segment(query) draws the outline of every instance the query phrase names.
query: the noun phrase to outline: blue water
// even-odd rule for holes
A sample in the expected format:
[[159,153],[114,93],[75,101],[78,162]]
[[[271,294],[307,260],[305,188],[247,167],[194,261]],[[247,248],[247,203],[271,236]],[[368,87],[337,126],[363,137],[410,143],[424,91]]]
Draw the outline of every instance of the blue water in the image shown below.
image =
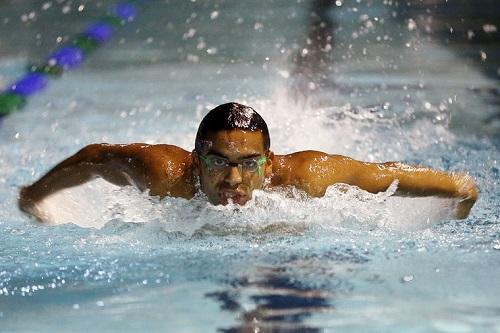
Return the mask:
[[[24,110],[2,119],[0,130],[0,332],[139,332],[450,332],[500,332],[500,260],[499,129],[497,96],[498,80],[484,72],[480,63],[461,56],[456,47],[440,43],[394,15],[395,6],[347,1],[331,13],[337,25],[332,51],[323,55],[322,78],[296,75],[297,65],[290,59],[313,48],[306,42],[310,3],[284,1],[252,2],[154,2],[140,14],[136,23],[120,32],[110,44],[96,53],[82,68],[53,81],[45,93],[35,96]],[[201,196],[193,200],[152,198],[132,188],[116,188],[101,180],[51,197],[43,205],[51,224],[39,224],[17,211],[18,188],[35,180],[61,159],[92,142],[129,142],[172,143],[191,151],[197,126],[204,114],[214,106],[233,99],[254,106],[269,124],[273,151],[283,153],[312,148],[370,161],[398,160],[448,170],[468,171],[476,180],[481,192],[469,218],[458,222],[448,218],[453,200],[434,198],[401,198],[392,196],[392,190],[374,195],[352,188],[345,193],[332,186],[324,198],[312,199],[292,191],[255,193],[255,199],[244,207],[213,207]],[[56,43],[56,38],[76,33],[106,7],[88,2],[80,12],[76,4],[52,1],[49,9],[35,0],[0,4],[0,87],[21,75],[26,64],[41,59]],[[297,85],[304,89],[299,97],[292,92]]]

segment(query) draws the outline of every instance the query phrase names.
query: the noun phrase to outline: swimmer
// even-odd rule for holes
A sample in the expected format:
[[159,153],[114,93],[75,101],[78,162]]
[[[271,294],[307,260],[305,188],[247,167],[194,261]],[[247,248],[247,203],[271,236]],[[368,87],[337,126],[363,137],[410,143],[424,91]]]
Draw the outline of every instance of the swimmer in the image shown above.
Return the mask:
[[45,198],[61,190],[80,185],[97,177],[119,186],[133,185],[153,196],[193,198],[198,191],[202,191],[213,205],[225,205],[230,202],[241,205],[251,200],[253,190],[292,186],[303,191],[312,197],[322,197],[330,185],[341,183],[355,186],[372,193],[384,191],[395,181],[399,182],[396,194],[415,196],[439,196],[459,199],[453,216],[459,219],[466,218],[477,198],[477,188],[472,178],[464,173],[450,173],[417,166],[412,166],[396,162],[376,163],[361,162],[348,157],[316,151],[301,151],[286,155],[276,155],[270,149],[270,138],[266,122],[253,108],[236,103],[227,103],[214,108],[202,120],[197,133],[194,150],[190,152],[176,146],[164,144],[149,145],[140,143],[128,144],[92,144],[85,147],[74,155],[64,160],[33,184],[20,190],[19,209],[41,220],[43,216],[38,204]]

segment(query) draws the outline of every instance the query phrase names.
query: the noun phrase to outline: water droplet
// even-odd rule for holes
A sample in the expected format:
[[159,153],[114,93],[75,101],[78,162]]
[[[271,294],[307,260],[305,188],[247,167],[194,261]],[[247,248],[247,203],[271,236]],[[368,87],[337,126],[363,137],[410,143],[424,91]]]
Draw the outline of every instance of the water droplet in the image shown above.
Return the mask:
[[407,27],[409,31],[411,31],[415,30],[417,27],[417,26],[416,22],[412,19],[411,18],[408,20]]
[[484,62],[487,58],[487,54],[483,51],[481,49],[480,53],[482,62],[483,60]]
[[192,38],[196,33],[196,29],[192,28],[190,28],[187,32],[183,34],[183,38],[185,39]]
[[489,33],[497,32],[497,27],[495,25],[491,24],[486,24],[482,26],[484,32]]
[[199,61],[199,56],[192,54],[187,54],[186,59],[188,62],[193,63],[198,63]]
[[51,2],[47,2],[43,4],[41,8],[43,9],[41,10],[46,10],[50,8],[51,8],[52,4]]
[[414,277],[412,274],[407,274],[409,275],[405,275],[401,278],[401,282],[406,283],[413,281]]

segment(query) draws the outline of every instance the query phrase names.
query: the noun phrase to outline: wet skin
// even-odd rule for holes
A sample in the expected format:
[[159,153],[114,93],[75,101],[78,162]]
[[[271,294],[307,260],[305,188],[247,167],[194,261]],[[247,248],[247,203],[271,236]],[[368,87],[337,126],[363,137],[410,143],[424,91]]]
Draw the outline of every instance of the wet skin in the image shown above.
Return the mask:
[[[271,174],[271,169],[272,153],[265,150],[261,133],[241,130],[234,131],[220,131],[209,135],[205,144],[202,152],[193,152],[193,158],[196,162],[196,173],[199,177],[201,189],[206,195],[209,201],[214,204],[221,204],[226,205],[230,199],[234,203],[243,205],[252,198],[252,194],[253,190],[262,188],[264,182],[265,176]],[[221,170],[214,170],[209,168],[200,158],[199,154],[208,155],[214,155],[225,158],[232,162],[236,163],[248,158],[266,156],[267,158],[266,163],[259,168],[264,168],[264,172],[248,172],[236,166],[230,166]]]
[[[455,218],[466,218],[477,198],[477,188],[471,177],[464,173],[450,173],[417,166],[411,166],[396,162],[376,163],[368,163],[354,160],[344,156],[328,154],[316,151],[303,151],[285,155],[275,155],[269,151],[265,151],[261,132],[254,132],[237,129],[218,131],[209,135],[201,152],[189,152],[176,146],[168,145],[127,144],[123,145],[97,144],[89,145],[56,166],[32,185],[21,189],[19,205],[22,210],[43,221],[43,216],[38,204],[46,197],[60,190],[82,184],[98,176],[118,186],[133,185],[142,190],[148,190],[151,195],[163,197],[167,196],[191,198],[198,192],[197,183],[212,204],[226,204],[230,201],[242,205],[251,200],[253,190],[281,186],[293,186],[313,197],[320,197],[324,195],[328,186],[338,183],[353,185],[370,192],[375,193],[386,190],[394,181],[398,181],[398,194],[416,196],[428,196],[433,195],[459,199],[455,213]],[[253,156],[266,156],[267,160],[261,167],[261,172],[248,172],[233,164]],[[232,163],[222,170],[213,170],[203,162],[201,156],[210,154],[225,158]]]

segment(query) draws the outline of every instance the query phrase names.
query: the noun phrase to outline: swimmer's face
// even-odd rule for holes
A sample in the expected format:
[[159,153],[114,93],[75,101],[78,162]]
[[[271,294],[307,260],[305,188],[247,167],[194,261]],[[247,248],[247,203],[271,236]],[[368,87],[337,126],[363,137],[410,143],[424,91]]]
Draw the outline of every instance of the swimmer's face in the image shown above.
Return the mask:
[[194,152],[202,191],[207,195],[209,201],[215,205],[221,204],[225,205],[231,201],[237,204],[243,205],[252,198],[253,189],[262,189],[265,177],[271,173],[271,165],[272,153],[265,150],[263,136],[259,131],[254,132],[235,129],[233,130],[224,130],[212,133],[207,138],[202,152]]

